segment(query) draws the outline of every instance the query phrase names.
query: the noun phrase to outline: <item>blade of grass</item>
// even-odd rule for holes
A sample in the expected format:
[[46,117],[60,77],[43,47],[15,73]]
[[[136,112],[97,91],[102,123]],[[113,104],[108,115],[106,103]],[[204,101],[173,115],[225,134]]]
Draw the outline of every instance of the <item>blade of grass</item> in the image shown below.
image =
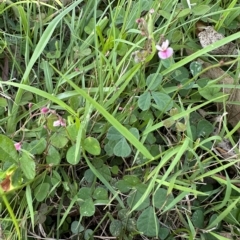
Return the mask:
[[[217,21],[215,28],[216,31],[218,31],[222,26],[226,19],[229,15],[231,12],[232,11],[224,11],[222,15],[219,19],[219,21]],[[227,9],[232,10],[234,10],[234,7],[238,1],[239,0],[232,0]]]
[[0,195],[7,209],[13,223],[15,227],[17,234],[19,240],[21,240],[21,238],[20,229],[16,218],[12,208],[10,205],[8,200],[5,194],[0,187]]
[[214,169],[207,172],[206,173],[194,178],[194,182],[195,181],[206,178],[206,177],[211,176],[224,170],[228,168],[229,167],[233,166],[233,165],[238,163],[239,161],[240,160],[237,160],[233,161],[229,163]]
[[27,185],[26,188],[26,198],[28,207],[30,214],[31,221],[32,227],[33,230],[34,226],[34,216],[33,203],[31,190],[29,185]]
[[166,153],[161,160],[158,166],[149,174],[148,179],[151,179],[151,181],[149,182],[147,190],[145,192],[139,200],[132,208],[130,212],[130,213],[137,209],[150,193],[154,187],[155,185],[156,180],[159,174],[160,169],[171,159],[172,159],[175,154],[177,154],[176,155],[172,161],[168,169],[162,177],[162,178],[159,182],[158,187],[160,187],[163,181],[165,181],[168,176],[179,161],[182,155],[184,155],[189,144],[189,139],[186,138],[181,146],[178,146],[168,151],[166,151]]
[[213,232],[208,232],[217,239],[220,240],[229,240],[229,238],[226,238],[217,234]]
[[206,229],[210,229],[214,227],[220,223],[220,221],[222,221],[231,211],[239,202],[240,201],[240,197],[239,197],[222,212],[218,215],[218,217],[207,226]]

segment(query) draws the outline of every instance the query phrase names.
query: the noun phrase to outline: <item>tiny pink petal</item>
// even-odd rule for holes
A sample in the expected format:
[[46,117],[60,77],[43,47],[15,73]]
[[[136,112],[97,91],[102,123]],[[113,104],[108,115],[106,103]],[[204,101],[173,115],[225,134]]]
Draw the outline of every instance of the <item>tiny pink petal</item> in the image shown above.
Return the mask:
[[161,47],[162,47],[163,50],[166,50],[168,48],[169,44],[169,40],[167,40],[163,42]]
[[19,151],[21,150],[21,143],[19,142],[20,143],[15,143],[14,145],[16,150]]
[[53,122],[53,126],[56,127],[61,125],[61,124],[60,120],[57,120]]
[[156,49],[160,51],[163,51],[162,47],[158,45],[156,45]]
[[158,54],[160,59],[166,59],[172,56],[173,54],[173,49],[172,48],[168,48],[164,51],[159,51]]
[[65,120],[61,119],[54,121],[53,124],[54,127],[61,126],[66,126],[66,124]]

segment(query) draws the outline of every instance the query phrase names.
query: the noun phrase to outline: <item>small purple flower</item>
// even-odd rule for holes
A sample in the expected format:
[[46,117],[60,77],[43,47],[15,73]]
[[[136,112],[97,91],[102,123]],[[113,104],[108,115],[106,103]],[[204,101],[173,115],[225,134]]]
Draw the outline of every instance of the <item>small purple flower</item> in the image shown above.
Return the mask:
[[53,126],[55,127],[60,126],[66,126],[66,123],[64,119],[60,118],[60,119],[53,122]]
[[167,40],[163,42],[162,45],[163,46],[156,45],[156,49],[159,51],[158,54],[159,58],[162,59],[166,59],[172,56],[173,54],[173,50],[170,46],[169,48],[169,40]]
[[14,144],[16,150],[19,151],[21,150],[21,143],[19,142]]

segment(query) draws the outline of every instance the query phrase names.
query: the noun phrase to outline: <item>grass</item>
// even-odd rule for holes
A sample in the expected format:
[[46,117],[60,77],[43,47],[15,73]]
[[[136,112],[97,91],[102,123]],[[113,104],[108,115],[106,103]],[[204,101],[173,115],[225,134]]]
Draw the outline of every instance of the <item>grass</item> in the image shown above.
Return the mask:
[[[222,92],[221,87],[238,89],[236,82],[227,86],[201,76],[211,69],[221,68],[238,82],[240,56],[216,56],[211,51],[231,42],[239,43],[239,21],[240,5],[235,1],[196,0],[192,1],[151,1],[139,0],[133,1],[79,0],[74,2],[68,1],[8,1],[0,3],[0,66],[1,70],[0,123],[0,193],[1,197],[0,214],[0,239],[121,239],[125,240],[136,239],[240,239],[239,218],[240,211],[238,125],[231,125],[228,118],[228,95]],[[204,48],[200,45],[196,32],[197,24],[200,20],[220,31],[226,37]],[[168,38],[175,54],[167,59],[159,59],[156,46]],[[203,69],[198,59],[212,64],[209,68]],[[227,150],[220,146],[223,141],[231,145]],[[20,143],[20,151],[15,147],[15,143]],[[240,104],[229,98],[232,104]],[[225,152],[230,151],[234,158]],[[220,62],[223,57],[226,64]],[[219,103],[223,106],[220,110]]]

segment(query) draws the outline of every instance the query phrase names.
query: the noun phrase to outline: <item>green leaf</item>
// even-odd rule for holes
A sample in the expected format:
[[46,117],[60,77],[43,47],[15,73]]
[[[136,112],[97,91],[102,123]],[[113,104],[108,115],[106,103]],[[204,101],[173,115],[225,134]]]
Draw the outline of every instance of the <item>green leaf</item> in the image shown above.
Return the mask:
[[79,163],[80,159],[80,153],[79,151],[76,155],[76,144],[75,144],[69,148],[66,155],[66,158],[69,163],[75,165]]
[[170,232],[168,228],[161,227],[160,229],[159,227],[159,238],[162,240],[166,239],[169,234],[169,232]]
[[51,141],[51,143],[54,147],[59,148],[63,148],[68,142],[68,138],[66,136],[66,131],[67,130],[64,129],[60,130],[52,135],[50,139]]
[[87,198],[89,199],[86,199],[82,205],[80,207],[80,212],[81,216],[85,216],[89,217],[94,215],[95,211],[95,208],[92,198]]
[[47,146],[47,142],[46,139],[42,138],[40,139],[34,140],[30,142],[27,148],[27,150],[29,150],[31,154],[35,155],[36,154],[40,155],[41,154],[43,153]]
[[119,172],[119,167],[115,165],[116,166],[111,167],[111,172],[115,175],[117,175]]
[[123,180],[127,182],[130,186],[134,187],[140,183],[141,183],[140,179],[135,175],[127,175],[123,177]]
[[162,75],[158,73],[153,73],[155,74],[151,74],[147,77],[146,82],[146,84],[148,88],[148,90],[152,91],[158,88],[161,84],[163,76]]
[[21,170],[22,170],[26,178],[30,180],[34,179],[34,178],[36,174],[36,169],[35,171],[36,166],[35,161],[31,158],[29,154],[25,152],[22,152],[22,155],[19,161],[20,163]]
[[187,9],[182,9],[179,13],[178,11],[176,16],[177,18],[184,17],[190,14],[191,10],[192,9],[186,8]]
[[130,128],[129,130],[138,140],[140,136],[139,133],[139,132],[137,128]]
[[18,160],[18,154],[15,148],[13,141],[9,138],[4,135],[0,135],[0,160],[2,160],[4,162],[17,162]]
[[136,230],[136,220],[132,218],[127,218],[123,220],[123,223],[127,230],[127,231],[131,233],[131,232],[135,232]]
[[[213,214],[210,218],[208,225],[209,223],[209,225],[216,220],[219,215],[215,213],[216,214]],[[221,224],[221,221],[217,224],[216,224],[215,228],[217,229],[217,227],[218,229]]]
[[61,159],[61,157],[58,151],[59,150],[56,150],[51,144],[50,146],[47,153],[46,157],[46,161],[48,164],[57,165],[60,163]]
[[106,138],[112,141],[117,141],[123,138],[122,134],[115,128],[112,126],[111,126],[108,131],[107,134]]
[[113,156],[114,155],[113,150],[117,142],[113,141],[109,141],[104,147],[104,149],[107,155],[109,156]]
[[199,121],[197,125],[197,136],[200,137],[207,137],[213,132],[214,128],[214,126],[208,121],[204,119],[200,121]]
[[71,230],[73,234],[77,234],[84,231],[84,227],[78,222],[80,221],[73,221],[71,224]]
[[7,106],[8,104],[6,99],[1,97],[0,98],[0,107],[4,107],[3,108]]
[[114,219],[111,223],[109,228],[110,232],[112,235],[112,236],[117,237],[121,235],[122,229],[122,222],[118,220],[116,220]]
[[161,209],[168,206],[174,199],[174,198],[172,194],[167,195],[167,190],[163,188],[161,188],[157,189],[157,190],[153,196],[153,206],[157,208]]
[[200,88],[200,89],[205,87],[208,83],[210,80],[209,78],[201,78],[197,80],[197,84]]
[[130,215],[128,214],[129,212],[129,210],[125,208],[121,209],[118,211],[118,218],[122,221],[128,219],[129,219]]
[[193,76],[195,76],[201,72],[202,70],[202,64],[196,61],[192,61],[194,62],[191,62],[190,66],[190,70]]
[[151,97],[150,92],[146,91],[148,92],[145,92],[141,95],[139,96],[138,103],[139,108],[143,111],[145,111],[149,109],[151,105]]
[[174,63],[174,58],[173,57],[169,57],[171,58],[163,59],[161,61],[162,65],[167,69],[169,69]]
[[170,110],[173,106],[173,102],[171,98],[166,94],[158,92],[152,92],[152,96],[156,104],[158,109],[162,111],[166,111]]
[[199,94],[206,99],[209,100],[214,100],[214,103],[215,102],[222,102],[227,99],[227,96],[225,97],[220,98],[222,99],[216,100],[213,99],[215,98],[217,98],[221,96],[225,95],[222,91],[220,87],[212,87],[207,85],[203,88],[199,88]]
[[104,165],[98,169],[100,174],[108,181],[110,181],[112,179],[111,174],[111,172],[108,166],[106,165]]
[[204,214],[202,209],[199,209],[195,211],[192,215],[192,222],[195,227],[200,228],[200,229],[204,227]]
[[89,183],[93,182],[94,181],[95,177],[94,173],[90,170],[92,169],[87,169],[84,173],[84,179]]
[[92,238],[94,234],[94,231],[92,229],[88,229],[84,231],[84,240],[91,240],[94,238]]
[[115,186],[121,193],[125,193],[129,192],[132,188],[132,186],[130,184],[123,180],[120,180],[116,182]]
[[113,152],[116,156],[123,157],[128,157],[130,155],[131,151],[131,149],[125,138],[124,138],[119,141],[118,142],[115,146],[113,150]]
[[95,22],[94,18],[91,18],[87,25],[84,27],[84,31],[88,34],[90,35],[92,32],[94,28],[95,30]]
[[89,153],[93,155],[100,155],[101,151],[101,148],[99,143],[97,139],[92,137],[86,137],[88,138],[84,139],[83,146],[84,149]]
[[138,230],[148,237],[154,237],[158,236],[159,228],[159,222],[154,211],[153,207],[150,206],[141,213],[137,221],[137,226]]
[[34,191],[34,195],[36,199],[39,202],[43,202],[41,201],[45,200],[49,193],[50,185],[47,183],[42,183],[36,187]]
[[75,142],[77,137],[78,132],[78,128],[77,128],[76,124],[72,124],[68,126],[67,127],[67,132],[69,137],[71,141]]
[[210,6],[206,5],[200,5],[196,4],[198,5],[194,6],[192,10],[195,16],[201,16],[206,14],[211,8]]
[[[131,193],[127,199],[127,203],[130,208],[134,206],[140,199],[144,194],[145,193],[140,193],[139,191],[135,191]],[[150,199],[148,195],[145,199],[135,210],[138,211],[142,210],[146,208],[150,205]]]
[[94,199],[99,200],[107,200],[108,198],[108,192],[105,188],[101,187],[97,187],[94,191],[93,196]]
[[[181,41],[181,40],[184,36],[184,34],[182,30],[174,30],[173,34],[172,32],[171,43],[176,43],[180,41]],[[180,14],[183,12],[181,10]],[[177,16],[178,18],[179,16],[180,15]]]
[[181,68],[176,69],[172,74],[173,77],[176,81],[181,82],[184,80],[189,78],[189,71],[188,69],[184,67],[179,67]]
[[191,79],[183,79],[181,82],[181,90],[184,89],[189,89],[193,88],[194,84],[194,82],[192,81],[189,80]]
[[80,199],[85,200],[91,198],[92,192],[91,188],[85,187],[81,187],[83,188],[80,188],[77,194],[77,195]]

